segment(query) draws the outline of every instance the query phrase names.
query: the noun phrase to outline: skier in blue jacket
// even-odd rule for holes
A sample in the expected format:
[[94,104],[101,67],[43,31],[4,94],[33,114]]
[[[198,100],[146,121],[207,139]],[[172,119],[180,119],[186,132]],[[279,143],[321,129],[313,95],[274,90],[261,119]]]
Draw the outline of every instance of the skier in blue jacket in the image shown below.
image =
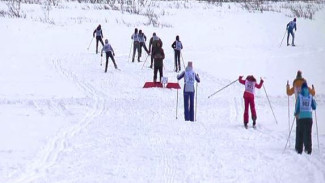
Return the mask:
[[312,96],[309,92],[309,90],[306,82],[302,85],[300,94],[298,95],[294,114],[295,116],[298,120],[296,128],[296,140],[295,149],[297,153],[301,154],[303,150],[303,144],[305,148],[305,152],[310,155],[312,151],[312,139],[311,135],[312,131],[312,122],[313,124],[312,115],[312,110],[316,110],[316,103]]
[[188,62],[188,65],[184,71],[179,75],[177,75],[177,79],[179,80],[183,78],[184,76],[184,111],[185,121],[194,121],[194,95],[195,91],[194,84],[196,80],[199,84],[200,80],[199,75],[194,72],[192,62]]
[[297,31],[296,22],[296,18],[294,18],[292,22],[291,20],[287,25],[286,28],[288,32],[287,39],[287,46],[291,45],[289,43],[289,39],[291,33],[292,39],[292,46],[295,46],[294,42],[295,36],[295,35],[293,31],[294,28],[296,32]]

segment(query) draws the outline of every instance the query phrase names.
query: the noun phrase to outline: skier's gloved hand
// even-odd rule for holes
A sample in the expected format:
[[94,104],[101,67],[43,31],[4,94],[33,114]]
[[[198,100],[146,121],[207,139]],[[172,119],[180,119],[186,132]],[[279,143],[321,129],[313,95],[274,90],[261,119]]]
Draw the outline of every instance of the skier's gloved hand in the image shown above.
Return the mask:
[[312,85],[312,89],[314,90],[314,85]]
[[113,53],[113,56],[115,56],[115,53]]
[[239,76],[239,79],[242,79],[243,77],[244,76]]

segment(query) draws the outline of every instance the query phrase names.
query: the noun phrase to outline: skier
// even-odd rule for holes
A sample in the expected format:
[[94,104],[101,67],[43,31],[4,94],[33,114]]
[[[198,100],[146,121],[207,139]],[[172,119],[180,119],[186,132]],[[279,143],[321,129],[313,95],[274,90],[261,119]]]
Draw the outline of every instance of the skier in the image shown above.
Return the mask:
[[162,45],[161,41],[158,41],[157,43],[157,47],[154,49],[153,50],[152,55],[153,53],[154,61],[154,71],[153,82],[156,82],[157,78],[157,73],[159,69],[160,81],[161,83],[161,79],[163,76],[163,60],[165,57],[164,50],[162,49]]
[[96,34],[96,55],[98,52],[98,42],[100,41],[102,45],[103,46],[104,46],[103,39],[102,41],[103,36],[102,29],[101,30],[101,26],[100,23],[96,29],[95,29],[93,33],[93,37],[95,37]]
[[299,155],[300,154],[301,154],[303,150],[303,144],[305,148],[305,150],[306,154],[311,154],[312,150],[312,139],[311,135],[312,131],[312,122],[313,124],[312,115],[312,110],[316,110],[316,103],[312,96],[309,92],[309,89],[306,82],[304,82],[301,87],[301,91],[299,95],[298,96],[295,109],[295,113],[294,114],[298,120],[296,128],[296,140],[295,149]]
[[183,46],[180,40],[179,41],[179,37],[177,34],[176,39],[173,43],[172,46],[173,50],[174,48],[175,58],[175,72],[177,72],[181,70],[180,61],[180,57],[181,51],[183,48]]
[[[149,52],[150,52],[152,53],[153,51],[157,46],[157,42],[160,41],[162,43],[161,39],[155,34],[157,33],[153,33],[153,35],[149,42]],[[151,63],[150,68],[152,68],[153,64],[153,59],[154,61],[153,54],[152,54],[151,54]]]
[[259,89],[262,87],[263,82],[264,82],[262,78],[260,79],[260,83],[258,84],[257,85],[256,80],[253,75],[248,75],[245,80],[241,79],[243,78],[243,76],[239,76],[239,82],[244,85],[245,85],[245,91],[243,96],[245,104],[244,115],[244,125],[247,130],[248,126],[249,118],[248,110],[249,106],[250,106],[253,123],[253,126],[255,129],[256,125],[256,121],[257,117],[255,107],[254,97],[255,91],[255,87]]
[[295,35],[293,31],[294,28],[296,32],[297,31],[296,24],[296,18],[294,18],[292,22],[291,20],[286,26],[287,32],[288,30],[287,35],[288,33],[287,38],[287,46],[291,45],[289,43],[289,39],[291,33],[292,39],[292,46],[295,46],[294,41]]
[[[302,73],[301,71],[297,71],[296,79],[293,81],[293,85],[290,89],[289,80],[287,83],[286,89],[288,97],[289,96],[290,96],[294,94],[295,94],[295,98],[297,99],[299,92],[300,94],[302,84],[306,82],[306,80],[302,77]],[[313,96],[315,96],[315,92],[314,85],[312,85],[312,88],[307,88],[309,89],[309,93]]]
[[134,62],[135,54],[137,50],[138,56],[138,62],[140,62],[140,48],[139,50],[140,46],[139,39],[138,29],[136,27],[133,35],[132,33],[131,39],[133,40],[133,53],[132,62]]
[[115,61],[114,57],[115,55],[114,51],[112,47],[109,43],[107,39],[105,40],[105,44],[103,48],[102,47],[101,56],[102,58],[103,54],[103,50],[106,54],[106,61],[105,72],[107,72],[109,58],[111,58],[114,64],[115,69],[118,69],[116,64]]
[[177,75],[177,79],[179,80],[183,78],[184,76],[184,113],[185,121],[194,121],[194,96],[195,90],[194,85],[195,81],[199,83],[200,81],[199,75],[194,72],[193,70],[193,66],[192,62],[188,62],[188,65],[184,71],[179,75]]
[[142,48],[143,46],[148,55],[150,54],[150,52],[147,48],[145,43],[147,38],[146,37],[144,33],[143,33],[141,29],[139,32],[139,38],[140,46],[139,51],[140,55],[139,53],[140,57],[139,55],[140,58],[142,54]]

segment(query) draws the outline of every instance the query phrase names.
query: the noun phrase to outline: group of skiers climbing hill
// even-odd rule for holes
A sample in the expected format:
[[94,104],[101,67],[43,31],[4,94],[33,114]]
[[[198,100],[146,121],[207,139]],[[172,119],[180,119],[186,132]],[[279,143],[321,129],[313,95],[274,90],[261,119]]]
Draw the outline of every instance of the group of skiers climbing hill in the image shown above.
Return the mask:
[[[296,99],[294,115],[296,119],[296,141],[295,150],[301,155],[304,146],[306,153],[311,154],[312,150],[312,145],[311,132],[313,120],[312,119],[312,110],[316,110],[316,103],[313,97],[315,94],[315,90],[313,84],[311,89],[308,87],[307,82],[302,76],[302,72],[298,70],[296,78],[293,83],[293,87],[290,88],[289,81],[287,84],[287,95],[290,96],[294,93]],[[148,56],[151,55],[150,69],[154,67],[154,72],[153,81],[157,83],[157,76],[158,70],[160,75],[159,80],[163,77],[163,61],[165,57],[164,49],[162,49],[163,43],[155,32],[150,39],[149,44],[149,50],[146,46],[146,42],[147,38],[142,30],[135,28],[134,32],[131,36],[133,43],[133,47],[132,62],[134,62],[136,53],[137,55],[137,60],[139,63],[142,53],[142,48],[144,48]],[[195,82],[200,82],[200,76],[193,71],[193,63],[190,61],[184,71],[177,75],[177,80],[184,78],[184,88],[183,92],[184,98],[184,115],[185,121],[194,121],[194,106]],[[262,78],[258,84],[254,76],[249,74],[244,80],[242,75],[238,79],[239,83],[245,85],[244,97],[244,109],[243,122],[246,129],[248,128],[249,118],[249,107],[250,109],[253,128],[256,128],[257,113],[255,107],[255,88],[260,89],[264,82]],[[114,57],[115,55],[114,50],[106,38],[104,45],[103,40],[103,35],[100,24],[93,33],[93,37],[96,37],[96,55],[98,52],[98,42],[102,43],[101,57],[104,51],[106,54],[106,61],[105,72],[107,72],[108,62],[109,58],[111,58],[117,70],[117,66]],[[174,50],[175,72],[181,71],[180,57],[183,46],[178,35],[171,46]],[[292,46],[295,46],[294,41],[294,28],[296,31],[296,17],[294,20],[289,22],[286,27],[288,35],[287,40],[287,44],[289,47],[289,36],[292,35]]]

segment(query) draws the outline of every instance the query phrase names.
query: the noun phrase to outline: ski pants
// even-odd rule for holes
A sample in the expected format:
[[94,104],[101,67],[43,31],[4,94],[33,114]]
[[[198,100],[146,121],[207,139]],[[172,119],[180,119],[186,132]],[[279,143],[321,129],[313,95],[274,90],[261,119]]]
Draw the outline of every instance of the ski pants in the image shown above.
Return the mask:
[[156,82],[157,80],[157,76],[159,70],[160,79],[158,80],[161,81],[161,79],[163,76],[163,65],[156,65],[155,63],[154,68],[154,72],[153,81]]
[[313,124],[312,118],[302,118],[304,119],[299,119],[296,126],[296,139],[295,148],[298,153],[301,154],[303,150],[303,146],[304,144],[305,150],[309,155],[312,151],[312,122]]
[[291,33],[292,39],[292,45],[294,45],[295,34],[294,34],[293,30],[288,30],[287,40],[287,44],[289,44],[289,39]]
[[96,53],[98,53],[98,42],[101,42],[102,46],[104,46],[104,44],[101,36],[96,36]]
[[254,98],[248,97],[244,97],[245,108],[244,111],[244,123],[248,123],[249,119],[249,115],[248,110],[250,106],[251,112],[251,113],[253,121],[255,121],[257,117],[256,114],[255,105]]
[[142,52],[142,46],[149,55],[149,51],[146,46],[145,42],[140,42],[140,46],[139,51],[140,54],[139,54],[141,58]]
[[180,61],[180,50],[176,50],[175,48],[175,53],[174,57],[175,61],[175,69],[177,72],[177,69],[181,70]]
[[185,121],[194,121],[194,93],[196,92],[185,92],[184,90],[184,113]]
[[111,58],[112,62],[113,61],[115,69],[116,67],[117,69],[117,66],[115,62],[115,60],[112,54],[112,52],[108,51],[110,52],[106,52],[106,61],[105,72],[107,72],[109,58]]
[[140,63],[140,53],[141,55],[140,50],[140,43],[138,41],[134,41],[133,46],[133,53],[132,62],[134,62],[134,60],[136,52],[137,50],[138,56],[138,60]]

